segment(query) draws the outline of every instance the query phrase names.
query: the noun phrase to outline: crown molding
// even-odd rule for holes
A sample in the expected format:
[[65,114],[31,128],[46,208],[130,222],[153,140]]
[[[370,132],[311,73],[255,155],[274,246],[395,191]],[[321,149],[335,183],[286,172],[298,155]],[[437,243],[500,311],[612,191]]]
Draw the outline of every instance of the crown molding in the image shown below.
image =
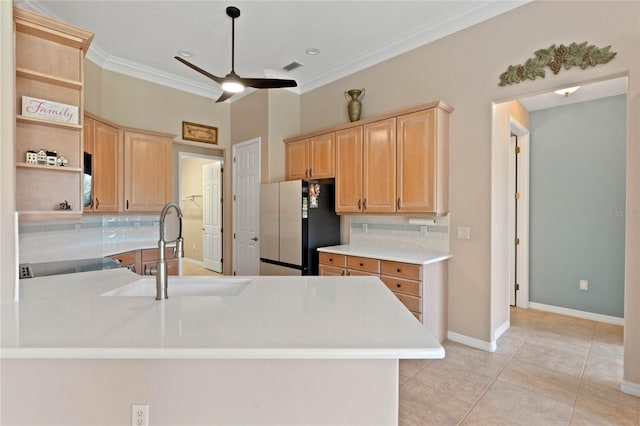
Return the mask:
[[[496,1],[489,3],[477,3],[461,12],[452,14],[431,27],[396,40],[358,56],[358,58],[339,65],[328,71],[311,78],[299,84],[298,88],[288,89],[300,94],[317,88],[422,46],[476,24],[504,13],[528,3],[533,0],[515,0],[513,1]],[[101,68],[201,96],[217,99],[223,91],[215,86],[169,73],[109,54],[94,41],[91,45],[86,57]],[[62,20],[45,6],[41,0],[15,0],[15,5],[57,19]],[[251,91],[240,96],[236,95],[225,102],[240,99]]]

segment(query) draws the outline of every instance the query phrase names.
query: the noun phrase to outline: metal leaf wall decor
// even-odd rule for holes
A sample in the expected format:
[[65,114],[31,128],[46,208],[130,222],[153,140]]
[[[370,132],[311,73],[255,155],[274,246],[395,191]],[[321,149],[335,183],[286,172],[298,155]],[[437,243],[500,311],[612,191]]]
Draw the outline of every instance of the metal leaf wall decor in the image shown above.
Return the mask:
[[533,80],[538,77],[545,78],[545,72],[544,67],[548,66],[554,74],[558,74],[563,66],[567,70],[575,66],[585,69],[589,66],[607,63],[615,57],[618,52],[610,52],[611,46],[599,48],[594,45],[590,45],[586,42],[578,44],[574,42],[567,46],[561,44],[556,47],[555,43],[546,49],[541,49],[535,52],[535,57],[529,59],[522,65],[510,65],[506,71],[500,75],[500,81],[499,86],[504,86],[512,84],[516,84],[526,79]]

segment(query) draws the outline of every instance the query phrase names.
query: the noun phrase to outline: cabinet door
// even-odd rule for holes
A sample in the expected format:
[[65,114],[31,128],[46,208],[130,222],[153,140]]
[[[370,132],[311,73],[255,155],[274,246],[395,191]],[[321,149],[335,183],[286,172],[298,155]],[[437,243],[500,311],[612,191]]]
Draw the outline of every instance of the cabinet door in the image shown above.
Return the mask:
[[124,156],[124,211],[134,211],[160,212],[171,196],[171,142],[168,138],[149,134],[126,131],[124,138],[125,151]]
[[364,136],[363,149],[363,212],[394,212],[396,205],[396,119],[392,118],[365,125],[363,129]]
[[335,143],[334,138],[335,134],[333,132],[315,137],[309,139],[310,161],[309,177],[316,179],[332,178],[335,177]]
[[362,211],[362,126],[351,128],[335,132],[336,150],[336,195],[335,208],[337,213],[349,213]]
[[[95,120],[85,116],[84,118],[83,131],[83,151],[89,154],[91,154],[93,163],[94,145],[93,143]],[[91,177],[87,179],[83,174],[83,191],[86,192],[85,186],[90,187],[90,196],[86,199],[83,195],[83,212],[93,212],[93,207],[94,195],[93,178]],[[89,165],[84,165],[84,160],[83,162],[84,167],[90,166],[93,171],[93,164]]]
[[399,212],[436,212],[436,184],[437,170],[436,153],[435,110],[426,110],[398,117],[397,164],[397,203]]
[[319,267],[319,276],[345,276],[346,272],[345,268],[341,268],[330,266],[320,264]]
[[122,198],[121,189],[122,185],[121,181],[122,171],[122,146],[121,133],[118,129],[95,120],[93,132],[93,170],[92,174],[93,186],[93,209],[97,212],[118,212],[120,209],[120,203]]
[[309,140],[307,139],[291,142],[285,145],[285,180],[299,180],[308,178],[309,160]]

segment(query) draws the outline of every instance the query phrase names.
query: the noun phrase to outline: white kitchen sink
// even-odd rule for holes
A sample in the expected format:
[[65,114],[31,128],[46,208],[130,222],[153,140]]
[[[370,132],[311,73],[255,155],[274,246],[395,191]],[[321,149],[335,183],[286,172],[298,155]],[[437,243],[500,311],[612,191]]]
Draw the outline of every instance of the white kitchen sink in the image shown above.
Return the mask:
[[[204,276],[168,276],[168,294],[169,298],[173,297],[192,296],[237,296],[243,291],[252,280],[239,278],[219,278]],[[101,296],[151,297],[155,297],[156,293],[156,280],[154,276],[150,276],[138,280],[134,282],[102,294]]]

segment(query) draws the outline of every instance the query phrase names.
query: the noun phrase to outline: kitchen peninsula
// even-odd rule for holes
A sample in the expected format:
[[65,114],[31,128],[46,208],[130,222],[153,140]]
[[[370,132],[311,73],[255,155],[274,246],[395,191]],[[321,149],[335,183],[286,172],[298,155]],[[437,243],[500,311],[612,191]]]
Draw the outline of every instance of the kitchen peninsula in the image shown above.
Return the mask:
[[125,268],[38,278],[22,282],[20,303],[2,308],[2,382],[12,393],[3,397],[3,421],[12,424],[128,424],[133,404],[149,405],[152,424],[396,424],[398,413],[398,359],[443,358],[444,349],[385,286],[375,277],[231,277],[252,280],[237,296],[172,296],[189,277],[169,278],[169,299],[160,303],[152,297],[109,297],[103,295],[142,279]]

